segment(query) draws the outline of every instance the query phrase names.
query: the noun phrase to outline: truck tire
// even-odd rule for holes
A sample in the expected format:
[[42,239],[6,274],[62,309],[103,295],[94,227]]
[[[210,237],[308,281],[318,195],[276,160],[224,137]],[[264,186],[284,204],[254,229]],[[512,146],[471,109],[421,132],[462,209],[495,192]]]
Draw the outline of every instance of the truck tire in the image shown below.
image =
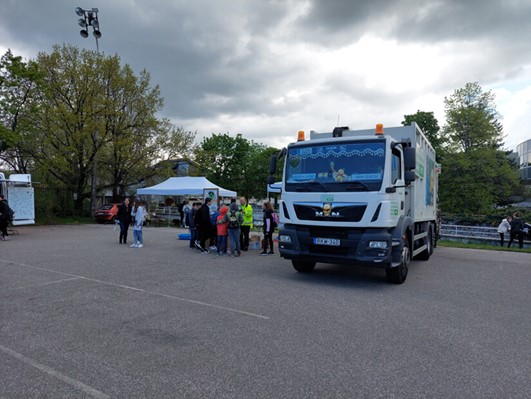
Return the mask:
[[433,252],[434,245],[434,241],[433,239],[434,237],[433,232],[431,224],[428,228],[427,240],[426,245],[427,243],[427,249],[422,252],[418,254],[415,258],[416,259],[425,261],[429,260],[430,257]]
[[306,261],[302,261],[292,260],[292,264],[295,270],[299,272],[306,273],[312,272],[315,268],[316,262]]
[[405,240],[401,256],[401,261],[399,266],[391,268],[385,268],[387,280],[391,283],[396,284],[402,284],[406,280],[408,272],[408,266],[411,259],[411,255],[408,240]]

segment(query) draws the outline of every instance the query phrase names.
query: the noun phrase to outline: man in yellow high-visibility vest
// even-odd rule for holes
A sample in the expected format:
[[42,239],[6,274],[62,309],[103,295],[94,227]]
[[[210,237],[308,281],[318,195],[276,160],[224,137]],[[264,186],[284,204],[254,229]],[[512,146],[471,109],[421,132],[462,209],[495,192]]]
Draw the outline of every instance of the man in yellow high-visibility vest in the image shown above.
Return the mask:
[[240,246],[243,251],[247,251],[249,246],[249,236],[250,230],[253,226],[253,211],[252,206],[248,204],[248,201],[246,197],[242,196],[240,199],[241,212],[243,217],[243,222],[240,228],[241,232],[240,235]]

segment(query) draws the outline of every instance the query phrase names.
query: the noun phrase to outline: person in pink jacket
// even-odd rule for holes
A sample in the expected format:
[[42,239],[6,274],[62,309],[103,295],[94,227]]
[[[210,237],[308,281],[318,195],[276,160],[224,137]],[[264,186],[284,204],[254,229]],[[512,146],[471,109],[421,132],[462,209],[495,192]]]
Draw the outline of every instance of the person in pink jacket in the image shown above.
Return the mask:
[[227,206],[223,206],[220,211],[220,215],[217,218],[217,241],[216,245],[217,249],[217,256],[223,255],[227,255],[227,247],[228,225],[228,220],[226,217],[229,208]]

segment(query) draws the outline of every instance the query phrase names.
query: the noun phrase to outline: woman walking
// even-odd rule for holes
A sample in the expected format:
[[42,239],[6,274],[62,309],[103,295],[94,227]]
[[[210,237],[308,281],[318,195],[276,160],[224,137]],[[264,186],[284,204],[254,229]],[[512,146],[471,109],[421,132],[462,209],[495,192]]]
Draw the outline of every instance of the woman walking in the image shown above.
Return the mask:
[[136,248],[143,248],[143,237],[142,233],[143,223],[145,216],[145,210],[140,200],[136,199],[132,211],[132,215],[134,222],[133,227],[133,231],[134,243],[129,247]]

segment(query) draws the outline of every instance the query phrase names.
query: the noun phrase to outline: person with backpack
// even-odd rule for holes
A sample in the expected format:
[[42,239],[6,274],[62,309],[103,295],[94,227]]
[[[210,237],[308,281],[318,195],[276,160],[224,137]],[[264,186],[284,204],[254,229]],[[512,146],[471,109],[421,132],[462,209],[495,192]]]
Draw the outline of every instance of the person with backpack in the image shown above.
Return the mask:
[[9,207],[8,203],[3,194],[0,194],[0,231],[1,235],[0,237],[2,241],[8,240],[8,236],[7,227],[9,221],[13,220],[14,211]]
[[[261,256],[272,255],[274,254],[273,239],[273,232],[276,227],[276,223],[273,214],[273,208],[272,203],[268,201],[263,204],[264,216],[263,222],[264,236],[264,243],[263,250],[260,254]],[[268,253],[268,251],[268,245],[270,249]]]
[[520,218],[518,211],[513,214],[513,218],[510,224],[510,239],[508,243],[508,248],[510,247],[514,239],[518,237],[519,248],[523,248],[523,244],[524,234],[523,230],[524,228],[524,222]]
[[217,235],[217,256],[223,255],[227,255],[227,247],[228,225],[228,220],[225,216],[227,215],[229,209],[227,206],[223,206],[220,211],[216,221]]
[[232,202],[230,206],[229,211],[222,220],[222,222],[228,222],[227,230],[230,242],[231,253],[233,257],[235,256],[237,257],[241,255],[240,238],[240,227],[243,222],[243,217],[239,211],[236,202]]

